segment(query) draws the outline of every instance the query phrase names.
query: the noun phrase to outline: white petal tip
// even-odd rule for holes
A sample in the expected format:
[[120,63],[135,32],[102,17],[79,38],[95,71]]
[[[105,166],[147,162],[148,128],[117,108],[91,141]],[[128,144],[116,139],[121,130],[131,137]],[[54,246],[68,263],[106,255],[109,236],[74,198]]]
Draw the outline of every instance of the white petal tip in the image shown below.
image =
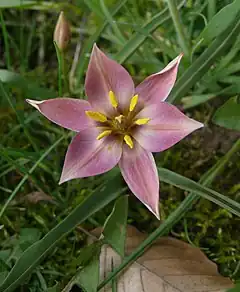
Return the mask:
[[38,110],[40,110],[38,105],[44,102],[42,101],[33,100],[29,99],[26,99],[26,103],[27,102]]
[[151,208],[151,207],[146,204],[144,204],[155,217],[159,220],[160,220],[160,218],[158,206],[157,205],[157,209],[156,207],[155,210]]
[[205,125],[203,123],[197,122],[197,124],[195,128],[196,130],[204,127]]
[[152,209],[152,212],[159,221],[160,219],[159,210],[155,210],[157,211],[155,213]]
[[58,184],[61,185],[67,181],[67,179],[61,176],[61,177]]

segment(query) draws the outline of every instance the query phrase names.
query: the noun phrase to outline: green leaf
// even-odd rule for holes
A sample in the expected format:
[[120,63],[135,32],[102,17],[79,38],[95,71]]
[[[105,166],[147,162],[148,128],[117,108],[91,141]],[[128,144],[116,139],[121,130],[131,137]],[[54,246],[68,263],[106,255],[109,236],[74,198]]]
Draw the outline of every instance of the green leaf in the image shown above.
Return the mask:
[[23,8],[27,6],[32,6],[38,4],[38,2],[37,1],[23,0],[1,0],[0,3],[0,8]]
[[234,21],[237,17],[240,11],[240,2],[239,0],[235,0],[234,2],[226,6],[219,11],[210,21],[198,38],[198,40],[204,39],[204,42],[208,43],[213,39],[224,32]]
[[206,102],[216,97],[216,94],[212,94],[208,93],[210,94],[205,94],[195,95],[187,96],[183,98],[182,98],[181,102],[183,103],[184,109],[188,109],[198,105]]
[[0,69],[0,79],[3,83],[7,83],[8,84],[12,87],[14,87],[18,88],[22,90],[26,97],[32,98],[34,97],[42,99],[51,98],[53,98],[57,96],[57,94],[49,89],[38,87],[40,86],[35,83],[30,81],[21,76],[20,74],[12,72],[8,70],[2,69]]
[[24,250],[31,245],[40,239],[41,235],[41,233],[38,229],[34,228],[24,228],[22,229],[21,229],[19,237],[19,244],[21,248],[22,249]]
[[93,257],[92,261],[90,262],[88,266],[84,267],[76,276],[76,281],[80,283],[76,285],[80,286],[79,287],[84,289],[84,291],[89,292],[96,292],[99,281],[99,258],[100,250],[98,255]]
[[124,250],[126,233],[126,229],[128,210],[128,196],[121,196],[116,202],[111,214],[110,214],[105,223],[103,233],[104,237],[107,241],[118,254],[122,257],[124,257]]
[[2,271],[4,272],[0,272],[0,284],[3,283],[3,282],[6,277],[8,272],[6,271]]
[[104,15],[98,2],[91,0],[84,0],[85,5],[89,8],[89,10],[95,14],[99,17],[103,19],[104,17]]
[[102,239],[100,239],[88,245],[81,249],[80,254],[76,260],[76,264],[77,266],[82,268],[86,266],[91,262],[92,258],[92,256],[98,254],[99,248],[100,250],[103,244],[104,244],[104,240]]
[[99,249],[98,253],[93,256],[91,261],[87,266],[80,270],[77,274],[75,278],[75,282],[79,287],[84,289],[84,291],[89,292],[96,292],[99,281],[99,257],[101,249]]
[[81,267],[78,269],[76,273],[67,285],[62,292],[69,292],[71,291],[73,286],[76,285],[88,292],[96,292],[99,281],[99,257],[101,250],[101,248],[103,241],[98,241],[86,247],[81,251],[80,258],[81,262],[80,263]]
[[58,283],[52,287],[49,287],[47,290],[47,292],[56,292],[60,291],[59,284]]
[[213,122],[218,125],[226,128],[240,131],[240,104],[238,101],[237,97],[232,97],[234,98],[231,98],[223,105],[217,110],[213,117]]
[[175,186],[186,191],[193,192],[198,195],[211,201],[224,208],[234,214],[240,217],[240,204],[237,202],[221,194],[194,181],[190,179],[180,175],[167,169],[162,168],[158,168],[158,172],[159,174],[160,180]]
[[127,189],[122,186],[122,181],[121,177],[117,175],[107,182],[104,187],[95,191],[80,205],[73,210],[68,216],[49,232],[39,241],[34,244],[26,250],[16,263],[1,286],[0,287],[0,292],[7,292],[14,291],[26,278],[33,270],[45,257],[49,252],[57,243],[61,238],[67,234],[77,225],[81,223],[88,218],[101,209],[117,197]]
[[215,39],[212,43],[192,65],[188,69],[179,79],[176,84],[167,100],[167,101],[171,103],[175,102],[175,103],[183,97],[193,85],[195,85],[201,78],[211,67],[218,58],[223,55],[226,50],[231,46],[239,35],[240,25],[240,18],[236,23],[232,24],[226,31]]

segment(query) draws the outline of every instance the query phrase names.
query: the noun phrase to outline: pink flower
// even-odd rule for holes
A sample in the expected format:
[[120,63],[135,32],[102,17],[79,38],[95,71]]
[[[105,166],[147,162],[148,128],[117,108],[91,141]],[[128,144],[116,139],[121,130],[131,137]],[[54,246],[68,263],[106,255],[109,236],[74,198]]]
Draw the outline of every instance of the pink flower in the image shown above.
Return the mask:
[[159,200],[159,180],[156,165],[152,153],[162,151],[171,147],[193,131],[204,125],[187,117],[174,106],[164,102],[168,96],[175,82],[178,68],[182,55],[178,56],[161,71],[148,77],[135,88],[131,76],[121,65],[110,59],[95,45],[92,52],[85,82],[85,90],[89,101],[69,98],[58,98],[42,101],[26,100],[51,121],[65,128],[77,132],[68,148],[60,181],[62,183],[72,179],[98,175],[110,170],[118,164],[125,180],[133,194],[153,213],[159,218],[158,204]]

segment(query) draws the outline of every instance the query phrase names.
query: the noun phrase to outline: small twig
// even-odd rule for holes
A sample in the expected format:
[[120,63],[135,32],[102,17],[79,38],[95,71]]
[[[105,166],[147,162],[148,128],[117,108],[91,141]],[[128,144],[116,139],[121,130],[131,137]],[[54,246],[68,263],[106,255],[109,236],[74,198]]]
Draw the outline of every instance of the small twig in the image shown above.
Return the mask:
[[83,16],[79,29],[79,39],[77,43],[76,47],[72,64],[69,74],[69,83],[70,91],[73,92],[74,90],[74,85],[75,87],[74,81],[74,77],[78,63],[81,51],[82,45],[82,43],[84,39],[84,34],[80,31],[82,31],[86,23],[87,19],[87,17]]
[[76,228],[79,232],[80,231],[84,233],[95,241],[99,240],[98,239],[97,237],[82,227],[81,226],[77,226]]

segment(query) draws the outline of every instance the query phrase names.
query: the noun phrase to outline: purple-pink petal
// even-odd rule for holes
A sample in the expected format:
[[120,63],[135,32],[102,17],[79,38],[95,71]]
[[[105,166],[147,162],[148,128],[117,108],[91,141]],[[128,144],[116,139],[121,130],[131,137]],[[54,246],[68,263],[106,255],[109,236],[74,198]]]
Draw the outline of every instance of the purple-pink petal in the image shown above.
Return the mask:
[[122,174],[124,178],[130,189],[133,193],[159,220],[159,210],[158,206],[159,202],[159,182],[157,170],[155,162],[152,154],[144,149],[134,140],[134,145],[133,150],[125,144],[123,147],[123,151],[122,156],[119,162],[119,166]]
[[127,71],[119,64],[106,56],[96,45],[94,45],[89,64],[86,76],[85,84],[85,88],[86,94],[90,103],[96,110],[106,114],[110,116],[114,113],[114,109],[111,104],[109,100],[109,91],[113,91],[118,101],[120,110],[121,109],[128,107],[130,100],[134,93],[134,86],[133,81],[131,77]]
[[42,101],[30,100],[26,100],[27,102],[38,110],[46,117],[53,122],[63,127],[77,132],[81,130],[85,129],[93,124],[91,120],[86,116],[85,111],[91,110],[91,106],[87,101],[78,99],[68,98],[57,98],[53,99],[50,99]]
[[177,76],[178,67],[181,59],[183,55],[181,54],[168,64],[164,69],[159,72],[149,76],[141,83],[136,87],[136,92],[139,96],[140,103],[141,102],[145,104],[157,103],[163,101],[167,98],[173,87],[175,83]]
[[71,143],[68,148],[61,176],[60,183],[62,183],[72,179],[85,177],[92,176],[104,173],[108,171],[114,167],[118,163],[122,153],[122,143],[118,140],[111,136],[98,140],[95,138],[99,135],[99,130],[95,128],[90,128],[82,131],[77,134],[73,139]]
[[150,121],[145,125],[137,127],[135,132],[133,133],[133,137],[139,142],[142,147],[151,152],[158,152],[167,149],[175,144],[192,132],[197,129],[203,127],[203,124],[190,118],[185,115],[174,106],[169,104],[165,102],[159,103],[148,106],[141,111],[135,118],[150,118]]

